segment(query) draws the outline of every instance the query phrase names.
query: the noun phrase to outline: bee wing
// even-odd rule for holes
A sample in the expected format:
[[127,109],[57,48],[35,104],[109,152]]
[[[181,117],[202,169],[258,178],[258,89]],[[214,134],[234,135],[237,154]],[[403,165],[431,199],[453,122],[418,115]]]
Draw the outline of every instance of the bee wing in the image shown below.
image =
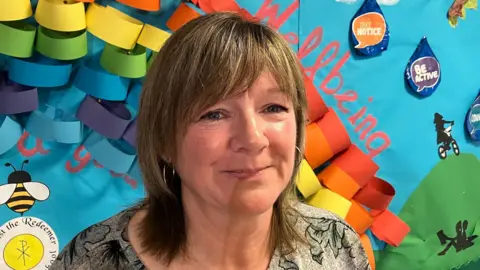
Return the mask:
[[49,197],[50,193],[49,188],[45,185],[41,183],[37,182],[25,182],[23,184],[25,188],[30,195],[37,200],[41,201],[45,200]]
[[0,205],[3,204],[5,204],[10,198],[14,192],[16,185],[17,184],[6,184],[0,186]]

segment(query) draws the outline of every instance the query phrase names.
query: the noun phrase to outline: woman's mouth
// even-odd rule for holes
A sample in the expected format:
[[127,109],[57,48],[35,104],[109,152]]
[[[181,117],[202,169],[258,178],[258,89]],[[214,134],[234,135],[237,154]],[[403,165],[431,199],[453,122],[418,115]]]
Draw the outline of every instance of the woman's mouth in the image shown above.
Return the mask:
[[257,168],[251,169],[239,169],[224,171],[231,176],[240,180],[244,180],[253,178],[257,177],[262,174],[263,171],[268,168],[268,166],[266,167]]

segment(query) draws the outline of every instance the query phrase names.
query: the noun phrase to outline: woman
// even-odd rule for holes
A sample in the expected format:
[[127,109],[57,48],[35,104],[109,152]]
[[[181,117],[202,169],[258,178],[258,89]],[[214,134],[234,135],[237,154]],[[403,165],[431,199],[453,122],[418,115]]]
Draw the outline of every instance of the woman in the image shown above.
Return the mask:
[[213,13],[193,20],[174,33],[161,49],[147,76],[142,93],[138,121],[138,155],[147,196],[143,202],[83,231],[70,242],[60,254],[52,269],[352,269],[370,269],[367,258],[358,237],[351,227],[329,212],[302,204],[295,199],[295,177],[303,153],[306,119],[306,101],[302,72],[295,55],[280,35],[261,23],[249,21],[232,13]]

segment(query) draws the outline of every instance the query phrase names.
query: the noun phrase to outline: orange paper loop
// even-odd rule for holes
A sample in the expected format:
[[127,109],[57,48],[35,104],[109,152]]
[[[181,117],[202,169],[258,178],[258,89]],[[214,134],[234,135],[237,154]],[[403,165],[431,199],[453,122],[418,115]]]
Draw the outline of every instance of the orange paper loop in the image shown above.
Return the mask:
[[306,95],[308,108],[308,117],[309,121],[314,122],[318,120],[328,112],[328,108],[311,80],[304,73],[304,82],[306,91]]
[[156,11],[160,10],[160,0],[116,0],[119,2],[125,5],[138,9],[148,11]]
[[309,164],[312,168],[316,168],[321,165],[328,160],[333,157],[333,153],[329,145],[327,140],[319,126],[315,122],[307,125],[306,130],[306,140],[305,157]]
[[374,270],[376,269],[375,260],[374,254],[371,242],[369,237],[365,234],[361,234],[360,236],[360,240],[364,248],[368,258],[370,266],[371,269]]
[[390,211],[386,210],[380,214],[375,217],[373,222],[370,228],[373,234],[379,239],[383,241],[392,246],[398,247],[403,240],[410,231],[410,227],[397,216]]
[[353,227],[358,234],[364,234],[367,230],[372,224],[374,219],[373,218],[370,214],[363,206],[358,203],[354,201],[351,201],[352,204],[348,213],[345,219],[349,225]]
[[239,5],[233,0],[220,0],[222,1],[216,0],[199,0],[194,2],[204,11],[208,13],[214,12],[229,11],[239,11],[240,9]]
[[359,184],[355,181],[347,174],[341,169],[337,166],[331,163],[329,166],[319,173],[318,178],[321,183],[328,188],[334,192],[340,195],[349,200],[357,193],[360,188]]
[[353,199],[358,202],[371,209],[384,211],[387,208],[393,198],[395,194],[395,190],[391,184],[377,177],[373,177],[369,182],[354,195]]
[[368,181],[374,177],[379,168],[377,164],[367,155],[362,151],[355,145],[350,145],[350,147],[332,160],[332,164],[334,164],[340,168],[346,173],[362,187],[366,185]]
[[193,4],[189,3],[184,3],[182,2],[174,12],[171,16],[166,23],[166,25],[170,30],[175,31],[191,20],[201,16],[202,15],[200,11]]
[[317,122],[325,137],[328,143],[334,154],[336,154],[348,148],[351,144],[349,136],[343,124],[338,116],[332,108],[329,108],[328,112],[319,120]]

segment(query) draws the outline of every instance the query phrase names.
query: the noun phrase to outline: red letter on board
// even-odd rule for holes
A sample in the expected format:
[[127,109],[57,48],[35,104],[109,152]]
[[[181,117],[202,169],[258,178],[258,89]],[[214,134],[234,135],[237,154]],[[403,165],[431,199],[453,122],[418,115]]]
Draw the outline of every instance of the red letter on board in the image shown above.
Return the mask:
[[255,15],[255,17],[261,20],[267,19],[267,23],[278,30],[299,7],[299,0],[295,0],[282,14],[278,15],[279,4],[272,4],[273,0],[265,0],[260,8]]
[[29,137],[30,136],[28,132],[24,132],[17,143],[17,148],[20,153],[25,157],[29,157],[33,156],[38,153],[42,155],[47,155],[49,152],[49,150],[44,149],[42,140],[38,138],[35,139],[35,147],[31,149],[27,149],[25,144]]

